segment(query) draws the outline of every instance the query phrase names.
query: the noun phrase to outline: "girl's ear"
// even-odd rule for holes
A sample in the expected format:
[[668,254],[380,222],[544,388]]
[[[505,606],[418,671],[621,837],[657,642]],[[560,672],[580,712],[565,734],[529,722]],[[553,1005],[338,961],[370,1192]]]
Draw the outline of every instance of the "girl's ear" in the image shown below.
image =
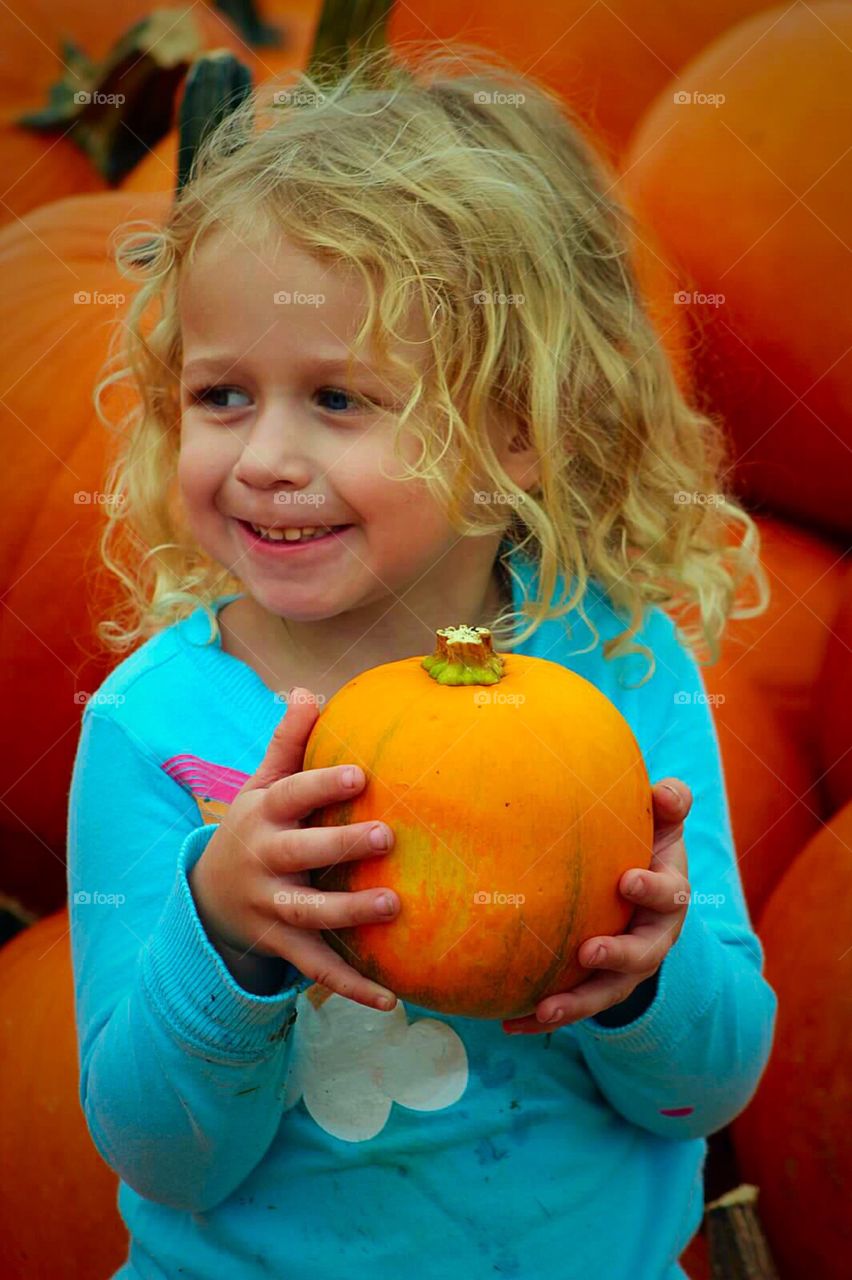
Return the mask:
[[540,470],[537,452],[533,446],[527,424],[516,420],[510,433],[510,437],[501,460],[506,471],[519,486],[528,491],[539,486],[540,480]]

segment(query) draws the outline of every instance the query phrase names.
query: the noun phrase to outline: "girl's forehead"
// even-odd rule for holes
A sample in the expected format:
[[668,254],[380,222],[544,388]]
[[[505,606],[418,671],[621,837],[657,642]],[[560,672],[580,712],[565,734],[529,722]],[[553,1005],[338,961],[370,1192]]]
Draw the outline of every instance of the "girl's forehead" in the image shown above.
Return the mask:
[[[209,328],[227,328],[245,322],[264,328],[298,321],[298,328],[307,332],[333,334],[350,344],[369,311],[370,293],[356,265],[310,252],[306,247],[282,233],[264,238],[244,238],[239,229],[216,225],[196,243],[194,254],[187,254],[178,270],[177,295],[182,328],[204,334]],[[411,295],[392,333],[384,333],[387,346],[417,363],[430,358],[429,327],[421,304]]]

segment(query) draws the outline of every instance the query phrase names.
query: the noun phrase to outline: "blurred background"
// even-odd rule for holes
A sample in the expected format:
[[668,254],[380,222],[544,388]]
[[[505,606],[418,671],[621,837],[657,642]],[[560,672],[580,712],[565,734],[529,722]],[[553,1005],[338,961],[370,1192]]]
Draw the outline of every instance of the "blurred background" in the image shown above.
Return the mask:
[[[388,42],[465,40],[492,49],[563,95],[618,174],[618,194],[635,217],[632,256],[649,311],[686,395],[725,423],[734,461],[726,482],[758,522],[772,600],[763,617],[732,623],[719,661],[704,672],[719,731],[742,881],[780,1006],[773,1056],[753,1102],[732,1125],[710,1138],[703,1225],[682,1261],[690,1276],[838,1280],[852,1274],[850,1033],[852,993],[852,266],[852,5],[847,0],[774,6],[752,0],[476,0],[367,4],[369,19],[386,9]],[[157,7],[149,0],[10,0],[0,8],[1,310],[4,334],[1,408],[8,450],[0,485],[5,530],[0,547],[0,670],[3,688],[0,867],[0,1161],[5,1185],[0,1214],[0,1272],[4,1277],[107,1278],[126,1256],[126,1236],[115,1205],[117,1180],[91,1145],[79,1107],[65,882],[67,798],[82,709],[117,660],[99,652],[92,621],[108,615],[113,587],[97,566],[108,436],[95,413],[91,393],[129,289],[111,261],[110,234],[120,221],[163,216],[175,191],[179,109],[190,68],[212,50],[230,49],[259,83],[273,79],[285,87],[308,64],[321,25],[319,0],[200,0]],[[335,20],[358,24],[366,7],[352,1]]]

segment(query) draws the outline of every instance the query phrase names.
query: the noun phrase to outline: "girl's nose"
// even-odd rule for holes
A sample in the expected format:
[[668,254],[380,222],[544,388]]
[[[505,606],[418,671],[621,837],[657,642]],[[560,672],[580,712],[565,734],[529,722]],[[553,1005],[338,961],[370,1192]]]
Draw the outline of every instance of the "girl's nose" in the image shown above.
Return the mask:
[[299,489],[309,485],[313,474],[313,466],[304,449],[306,434],[291,415],[270,408],[258,417],[251,432],[246,439],[234,470],[235,477],[241,482],[254,487],[266,489],[275,484],[289,485]]

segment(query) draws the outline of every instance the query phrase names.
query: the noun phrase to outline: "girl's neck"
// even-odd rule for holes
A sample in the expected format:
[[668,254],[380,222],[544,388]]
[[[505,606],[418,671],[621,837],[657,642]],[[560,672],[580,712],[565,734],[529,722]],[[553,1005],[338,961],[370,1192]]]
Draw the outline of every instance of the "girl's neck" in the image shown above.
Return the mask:
[[[222,650],[250,666],[272,691],[285,694],[294,686],[306,687],[326,701],[341,687],[361,672],[380,663],[431,651],[431,638],[420,644],[415,643],[411,653],[382,654],[364,647],[354,649],[332,664],[307,659],[290,641],[279,619],[262,609],[246,594],[222,607],[218,615]],[[512,608],[511,582],[497,561],[492,572],[484,605],[478,613],[482,621],[475,624],[491,626],[503,610]],[[447,624],[456,620],[448,618]]]

